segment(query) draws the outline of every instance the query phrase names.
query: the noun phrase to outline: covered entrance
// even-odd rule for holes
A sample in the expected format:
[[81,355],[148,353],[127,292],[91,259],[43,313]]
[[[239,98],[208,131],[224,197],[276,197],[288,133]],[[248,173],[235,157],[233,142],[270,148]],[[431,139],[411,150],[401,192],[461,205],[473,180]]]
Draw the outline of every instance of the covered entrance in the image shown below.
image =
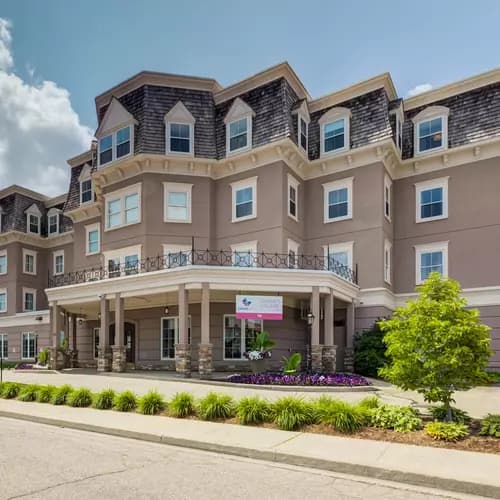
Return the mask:
[[[126,362],[134,364],[135,362],[136,340],[136,328],[134,323],[126,322],[124,324],[124,334],[126,354]],[[114,323],[110,325],[110,345],[115,345],[115,325]]]

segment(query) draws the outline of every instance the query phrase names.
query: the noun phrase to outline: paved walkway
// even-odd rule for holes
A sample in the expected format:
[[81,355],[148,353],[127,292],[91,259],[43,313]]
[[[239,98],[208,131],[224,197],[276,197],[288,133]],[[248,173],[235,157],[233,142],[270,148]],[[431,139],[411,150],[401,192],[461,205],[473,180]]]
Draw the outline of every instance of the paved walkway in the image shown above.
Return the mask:
[[297,432],[291,432],[255,427],[169,418],[161,416],[152,417],[133,413],[128,413],[23,402],[1,399],[0,404],[0,417],[7,417],[136,439],[276,462],[393,481],[500,499],[500,459],[499,455],[349,438]]
[[[305,389],[287,390],[277,387],[272,388],[228,385],[221,385],[193,379],[177,379],[173,373],[167,372],[145,372],[139,371],[122,374],[110,373],[99,374],[93,370],[65,370],[57,373],[33,372],[24,372],[9,370],[4,371],[4,380],[31,383],[61,385],[67,383],[77,387],[87,387],[94,391],[110,388],[120,391],[129,389],[139,395],[143,394],[152,389],[156,389],[166,397],[170,398],[178,392],[183,391],[191,392],[197,397],[201,397],[212,391],[228,393],[237,398],[252,395],[258,395],[270,400],[274,400],[286,395],[295,395],[313,399],[319,397],[325,392],[311,392]],[[479,387],[463,392],[459,392],[455,394],[458,407],[468,412],[472,417],[481,418],[490,413],[500,414],[500,386]],[[369,395],[377,394],[385,403],[406,405],[410,404],[425,405],[422,396],[414,392],[400,390],[388,383],[374,380],[374,386],[379,392],[359,392],[347,390],[331,392],[330,395],[336,398],[352,402],[358,401]]]

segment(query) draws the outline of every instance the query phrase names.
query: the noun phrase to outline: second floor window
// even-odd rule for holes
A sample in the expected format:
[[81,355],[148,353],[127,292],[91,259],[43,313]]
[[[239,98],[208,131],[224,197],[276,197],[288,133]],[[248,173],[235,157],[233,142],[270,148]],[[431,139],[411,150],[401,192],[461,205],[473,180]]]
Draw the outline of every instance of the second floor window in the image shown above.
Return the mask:
[[35,311],[36,307],[35,299],[36,295],[34,290],[25,290],[23,293],[23,311],[26,312],[30,312]]
[[352,185],[353,177],[329,183],[323,185],[324,189],[324,223],[343,220],[352,218]]
[[191,222],[191,198],[192,184],[176,183],[165,182],[164,185],[164,201],[165,205],[164,210],[164,222],[172,222],[187,223]]
[[299,184],[295,177],[288,175],[288,215],[292,218],[296,220],[298,219],[298,190]]
[[106,195],[106,229],[115,229],[124,226],[140,222],[141,218],[141,210],[140,205],[141,201],[139,185],[135,185],[124,190]]
[[35,275],[36,273],[36,252],[29,250],[23,250],[23,272],[27,274],[30,274]]
[[54,253],[54,275],[59,275],[64,273],[64,251],[61,251]]
[[7,312],[7,292],[4,290],[0,290],[0,312],[2,313]]
[[252,242],[244,243],[233,245],[231,246],[232,254],[232,262],[235,267],[253,267],[255,263],[254,260],[257,254],[257,241]]
[[448,214],[448,177],[444,178],[421,182],[416,184],[416,222],[425,222],[447,218]]
[[436,272],[446,277],[448,274],[448,256],[448,242],[442,243],[434,243],[426,245],[418,245],[415,247],[416,255],[416,283],[419,284],[423,283],[429,276],[431,272]]
[[86,227],[86,255],[90,255],[99,253],[100,249],[100,228],[99,224],[94,224]]
[[236,182],[232,184],[232,195],[233,199],[232,222],[238,222],[256,217],[256,187],[257,177]]
[[2,251],[1,253],[0,251],[0,275],[8,273],[7,272],[7,255],[6,251]]

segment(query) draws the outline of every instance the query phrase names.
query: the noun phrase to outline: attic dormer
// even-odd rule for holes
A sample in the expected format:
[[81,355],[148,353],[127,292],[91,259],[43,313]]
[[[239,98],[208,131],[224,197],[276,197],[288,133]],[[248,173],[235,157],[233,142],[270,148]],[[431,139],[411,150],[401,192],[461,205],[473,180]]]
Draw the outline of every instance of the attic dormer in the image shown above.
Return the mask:
[[255,113],[251,107],[240,98],[238,97],[233,102],[224,120],[226,127],[226,154],[228,155],[247,150],[252,148],[252,121]]
[[25,210],[25,212],[27,219],[27,232],[31,234],[40,235],[41,233],[41,216],[42,214],[37,204],[33,203],[29,208]]
[[194,155],[194,134],[195,118],[181,101],[178,101],[164,117],[166,136],[166,153],[190,155]]

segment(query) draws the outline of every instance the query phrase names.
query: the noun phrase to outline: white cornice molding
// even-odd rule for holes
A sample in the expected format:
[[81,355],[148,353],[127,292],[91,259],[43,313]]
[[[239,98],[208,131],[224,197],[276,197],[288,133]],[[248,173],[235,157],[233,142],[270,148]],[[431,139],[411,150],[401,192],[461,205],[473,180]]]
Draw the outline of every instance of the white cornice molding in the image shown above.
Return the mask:
[[474,90],[491,84],[500,82],[500,67],[490,71],[449,84],[409,98],[404,100],[404,108],[406,111],[433,103],[455,95]]
[[46,310],[37,311],[26,313],[19,313],[15,315],[11,316],[6,316],[0,317],[0,328],[17,327],[29,326],[38,325],[46,325],[50,324],[50,311]]
[[78,166],[83,164],[84,163],[93,161],[92,160],[92,151],[90,148],[89,150],[67,160],[67,163],[72,167]]
[[94,203],[85,204],[69,211],[65,212],[64,215],[70,217],[74,223],[81,222],[101,216],[101,210],[100,203],[96,202],[92,202]]
[[74,234],[72,230],[49,238],[39,236],[18,231],[10,231],[5,233],[0,233],[0,245],[8,244],[18,242],[27,244],[41,248],[52,248],[65,245],[74,241]]
[[45,203],[51,200],[50,198],[42,194],[23,187],[18,185],[12,185],[0,190],[0,199],[4,198],[12,194],[20,194],[38,201]]

